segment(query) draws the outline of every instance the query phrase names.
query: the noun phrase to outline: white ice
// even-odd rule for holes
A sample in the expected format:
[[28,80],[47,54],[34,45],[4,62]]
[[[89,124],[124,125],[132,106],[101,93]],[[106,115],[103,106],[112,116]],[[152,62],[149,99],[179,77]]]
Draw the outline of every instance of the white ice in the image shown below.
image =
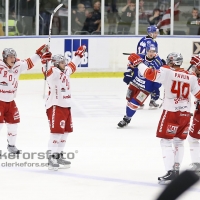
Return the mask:
[[[126,129],[117,129],[117,123],[122,119],[125,112],[126,101],[125,97],[127,86],[123,83],[121,78],[99,78],[97,79],[71,79],[71,84],[73,104],[72,107],[74,130],[67,139],[66,150],[75,154],[75,158],[71,160],[72,164],[70,169],[64,169],[57,171],[50,171],[45,167],[30,167],[31,164],[40,163],[38,164],[47,163],[47,159],[40,159],[34,154],[34,159],[26,159],[27,157],[16,159],[5,159],[5,157],[0,159],[0,198],[4,200],[47,200],[63,199],[76,200],[87,200],[91,199],[98,200],[155,200],[158,194],[163,190],[164,186],[158,185],[157,177],[165,174],[160,145],[160,139],[155,137],[155,133],[162,109],[154,110],[148,110],[149,99],[147,99],[144,110],[137,111],[130,124]],[[47,149],[47,145],[49,137],[49,128],[44,106],[45,102],[42,97],[44,80],[32,80],[30,81],[20,81],[16,101],[20,112],[21,120],[18,130],[17,147],[24,152],[45,152]],[[200,184],[199,182],[179,198],[183,200],[199,199],[200,195]],[[7,152],[6,131],[5,125],[0,134],[0,148],[3,153]],[[181,170],[189,168],[190,160],[188,142],[185,140],[185,154]],[[2,166],[6,164],[14,163],[12,167],[6,166]],[[26,166],[19,167],[19,163]]]

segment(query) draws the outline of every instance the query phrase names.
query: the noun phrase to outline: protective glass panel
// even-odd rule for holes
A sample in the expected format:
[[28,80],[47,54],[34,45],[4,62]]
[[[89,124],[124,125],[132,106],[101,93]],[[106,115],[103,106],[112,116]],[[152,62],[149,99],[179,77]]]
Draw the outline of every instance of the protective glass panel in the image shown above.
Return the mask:
[[166,15],[169,11],[170,5],[170,0],[152,0],[146,1],[140,0],[139,3],[139,35],[146,35],[147,33],[147,27],[151,25],[156,25],[158,28],[161,35],[166,34],[163,30],[165,27],[169,33],[168,27],[169,29],[169,25],[168,23],[167,28],[166,28],[165,19]]
[[72,2],[72,7],[71,26],[72,34],[75,35],[100,35],[101,33],[101,1],[99,0],[94,0],[96,1],[90,0],[83,0],[75,1],[77,0],[73,1]]
[[190,1],[186,0],[181,0],[183,1],[175,1],[174,12],[174,35],[200,35],[200,26],[199,7],[199,1],[195,0]]
[[105,0],[105,11],[104,30],[104,34],[107,35],[116,35],[114,34],[121,35],[134,35],[135,33],[135,0]]

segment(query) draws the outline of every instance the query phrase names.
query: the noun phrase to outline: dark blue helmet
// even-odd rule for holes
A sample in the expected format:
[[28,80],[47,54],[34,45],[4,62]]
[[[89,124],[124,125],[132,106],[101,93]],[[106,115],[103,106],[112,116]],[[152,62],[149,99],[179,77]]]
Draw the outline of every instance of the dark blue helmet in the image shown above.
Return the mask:
[[148,27],[147,28],[147,34],[150,35],[151,33],[158,32],[158,30],[157,26],[153,25],[152,25]]
[[152,50],[156,52],[157,52],[157,49],[155,45],[150,43],[151,44],[147,44],[146,51]]

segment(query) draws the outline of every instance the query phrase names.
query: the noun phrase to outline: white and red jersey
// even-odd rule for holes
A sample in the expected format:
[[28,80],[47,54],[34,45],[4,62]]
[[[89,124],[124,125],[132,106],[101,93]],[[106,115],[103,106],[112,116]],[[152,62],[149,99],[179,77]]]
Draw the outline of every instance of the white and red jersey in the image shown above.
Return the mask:
[[76,68],[79,64],[81,60],[82,59],[78,56],[75,56],[71,62],[67,65],[64,71],[61,71],[59,68],[55,67],[51,67],[47,72],[47,81],[49,88],[49,94],[46,103],[46,109],[47,109],[55,105],[66,108],[67,107],[71,107],[71,99],[70,80],[70,75],[74,73],[76,70]]
[[155,81],[163,84],[165,94],[164,95],[163,109],[166,110],[174,112],[179,111],[183,112],[185,111],[190,112],[191,103],[190,92],[198,99],[200,99],[200,87],[195,73],[186,71],[182,68],[173,69],[166,65],[161,67],[160,70],[152,70],[142,63],[140,64],[139,64],[138,68],[141,74],[146,78],[152,81]]
[[4,60],[0,60],[0,101],[9,102],[13,101],[16,95],[18,84],[19,77],[22,71],[31,69],[34,65],[36,62],[40,60],[40,57],[36,54],[30,58],[23,60],[16,59],[16,61],[14,65],[11,69],[2,61]]

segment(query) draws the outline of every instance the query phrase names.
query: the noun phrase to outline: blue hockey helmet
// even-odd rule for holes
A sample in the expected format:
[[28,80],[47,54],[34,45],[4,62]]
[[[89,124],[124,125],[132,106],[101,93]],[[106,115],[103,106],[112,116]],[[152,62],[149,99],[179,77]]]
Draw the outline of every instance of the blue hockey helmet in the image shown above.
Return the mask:
[[149,52],[147,51],[152,50],[156,52],[157,52],[157,49],[155,45],[150,43],[151,44],[147,44],[146,51]]
[[158,26],[152,25],[148,27],[147,28],[147,34],[150,35],[152,33],[158,32],[159,31],[157,27]]

